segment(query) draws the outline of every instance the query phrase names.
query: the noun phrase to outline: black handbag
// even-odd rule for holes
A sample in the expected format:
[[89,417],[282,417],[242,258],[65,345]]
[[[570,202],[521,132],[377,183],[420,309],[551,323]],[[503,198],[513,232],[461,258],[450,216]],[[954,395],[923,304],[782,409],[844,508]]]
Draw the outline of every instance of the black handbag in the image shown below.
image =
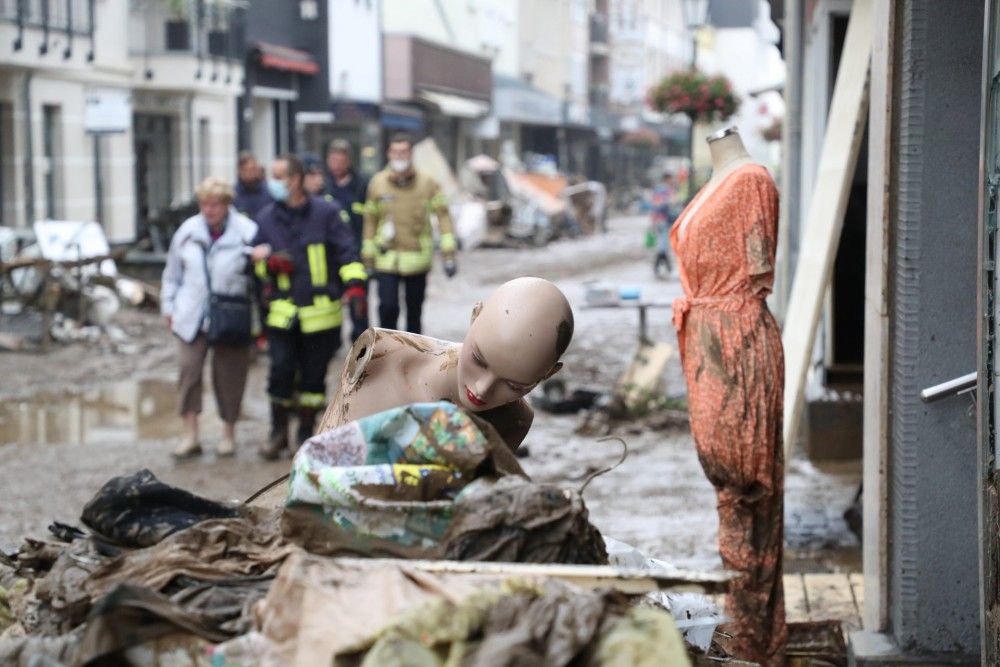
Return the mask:
[[252,306],[250,298],[246,295],[233,295],[217,294],[212,291],[210,273],[207,260],[208,248],[203,246],[203,261],[209,297],[207,313],[208,321],[207,340],[210,345],[221,345],[234,346],[249,345],[252,341]]

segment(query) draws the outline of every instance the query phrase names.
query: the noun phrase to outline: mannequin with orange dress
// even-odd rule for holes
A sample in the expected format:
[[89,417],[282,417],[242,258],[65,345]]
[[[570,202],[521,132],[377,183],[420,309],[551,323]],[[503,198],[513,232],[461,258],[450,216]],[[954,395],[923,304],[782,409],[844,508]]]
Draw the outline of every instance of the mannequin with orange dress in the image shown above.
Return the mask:
[[728,648],[733,656],[765,665],[782,665],[787,641],[782,580],[783,520],[783,467],[782,422],[784,367],[780,330],[764,301],[772,287],[777,234],[778,193],[768,170],[752,161],[735,128],[728,128],[708,137],[714,174],[683,211],[671,231],[671,243],[679,262],[684,297],[674,302],[674,324],[677,330],[683,370],[687,381],[690,422],[701,466],[717,491],[720,553],[724,567],[738,573],[727,596],[726,612],[733,620]]

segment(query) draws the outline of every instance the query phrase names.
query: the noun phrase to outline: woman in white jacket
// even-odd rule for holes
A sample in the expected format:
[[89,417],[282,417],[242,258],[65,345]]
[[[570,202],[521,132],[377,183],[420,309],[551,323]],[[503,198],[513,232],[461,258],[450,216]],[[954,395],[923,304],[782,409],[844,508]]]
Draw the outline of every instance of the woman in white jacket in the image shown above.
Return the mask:
[[[202,408],[202,369],[210,347],[205,334],[208,328],[209,283],[206,279],[206,263],[213,293],[235,296],[251,294],[251,276],[248,270],[250,258],[250,243],[256,232],[256,224],[232,208],[233,190],[231,184],[210,176],[200,184],[196,192],[200,212],[183,223],[172,238],[162,279],[161,310],[170,328],[179,340],[179,377],[180,411],[185,425],[185,436],[173,455],[177,460],[199,456],[203,452],[198,435],[198,417]],[[235,423],[239,415],[250,358],[250,346],[212,345],[212,379],[219,415],[224,424],[224,437],[216,452],[218,456],[232,456],[235,452]]]

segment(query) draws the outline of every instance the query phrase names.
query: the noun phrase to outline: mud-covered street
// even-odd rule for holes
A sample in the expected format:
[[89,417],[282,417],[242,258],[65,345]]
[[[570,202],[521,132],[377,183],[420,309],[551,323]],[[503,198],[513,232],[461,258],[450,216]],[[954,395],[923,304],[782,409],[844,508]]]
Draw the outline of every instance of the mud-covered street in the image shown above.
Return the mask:
[[[220,435],[207,375],[203,431],[208,453],[202,460],[176,465],[169,456],[181,428],[176,412],[174,342],[155,313],[129,312],[119,322],[131,339],[117,350],[81,345],[59,346],[47,355],[0,353],[0,548],[12,547],[24,535],[42,535],[50,521],[74,522],[83,503],[110,477],[147,467],[165,481],[214,498],[241,499],[288,469],[287,461],[263,463],[255,452],[267,432],[266,357],[260,356],[253,365],[237,430],[239,450],[235,459],[216,460],[210,451]],[[505,279],[534,274],[555,281],[575,306],[576,332],[560,376],[572,387],[610,388],[628,364],[638,338],[638,313],[633,309],[584,309],[585,282],[602,280],[639,288],[645,300],[668,301],[681,292],[677,280],[655,281],[650,254],[641,247],[646,218],[613,218],[609,233],[532,250],[478,250],[460,255],[459,275],[450,281],[437,271],[431,277],[424,317],[426,334],[447,339],[462,338],[472,305]],[[703,475],[687,428],[656,430],[626,425],[616,431],[628,444],[629,456],[623,465],[591,482],[584,495],[599,530],[682,567],[718,568],[716,495]],[[790,571],[860,570],[860,550],[840,515],[853,498],[860,475],[859,464],[818,468],[798,458],[788,464],[786,513],[787,567]],[[620,445],[573,433],[580,419],[537,412],[534,426],[526,441],[531,456],[521,462],[534,478],[577,487],[592,472],[613,463],[619,457]],[[649,331],[652,338],[676,344],[667,309],[651,310]],[[684,385],[675,354],[666,377],[667,395],[682,396]],[[343,360],[344,347],[330,368],[329,380],[335,383]]]

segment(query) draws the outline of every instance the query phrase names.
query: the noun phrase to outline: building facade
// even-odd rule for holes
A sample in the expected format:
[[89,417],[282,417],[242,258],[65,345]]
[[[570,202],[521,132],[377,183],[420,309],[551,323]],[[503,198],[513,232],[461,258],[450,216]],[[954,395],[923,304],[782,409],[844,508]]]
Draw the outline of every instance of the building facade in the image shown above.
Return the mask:
[[[781,207],[797,212],[785,223],[790,230],[802,229],[810,197],[824,185],[812,170],[819,157],[842,46],[852,23],[871,38],[866,128],[859,128],[860,157],[851,180],[837,258],[831,276],[831,298],[816,359],[821,383],[830,384],[844,370],[843,354],[857,354],[855,339],[860,334],[862,363],[846,366],[862,392],[864,630],[850,635],[850,664],[996,664],[1000,657],[997,610],[997,503],[995,353],[996,328],[996,211],[997,117],[996,77],[1000,12],[995,2],[912,0],[817,0],[783,5],[790,92],[786,145],[792,144],[794,179],[787,172]],[[931,403],[921,398],[926,389],[967,374],[978,369],[975,401],[953,394]],[[800,233],[785,239],[793,252]]]
[[0,3],[0,189],[3,195],[0,224],[26,228],[39,219],[97,220],[112,243],[131,242],[148,231],[148,222],[191,196],[195,182],[206,174],[233,175],[235,157],[235,101],[242,79],[242,68],[233,57],[230,31],[235,4],[219,2],[144,3],[121,0],[56,0],[46,3]]

